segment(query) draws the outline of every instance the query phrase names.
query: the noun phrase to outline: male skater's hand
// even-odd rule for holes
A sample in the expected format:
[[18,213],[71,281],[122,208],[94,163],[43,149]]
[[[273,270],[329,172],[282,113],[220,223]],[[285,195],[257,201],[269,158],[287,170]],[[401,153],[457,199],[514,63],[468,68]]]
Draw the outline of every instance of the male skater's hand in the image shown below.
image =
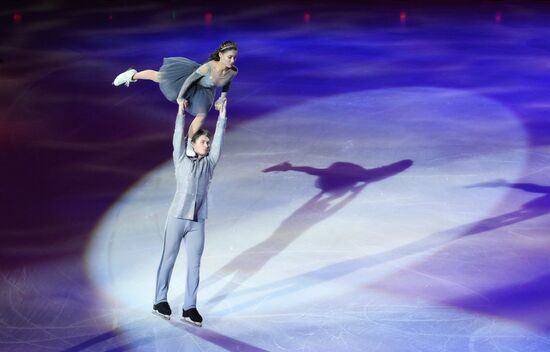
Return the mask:
[[184,112],[185,108],[188,108],[189,104],[188,100],[187,100],[183,98],[179,98],[178,97],[177,102],[179,106],[180,111]]
[[217,99],[215,103],[215,110],[220,110],[222,105],[227,102],[227,98],[225,97],[221,97]]
[[226,118],[226,110],[227,100],[225,100],[220,106],[220,110],[219,108],[220,113],[220,117],[225,118]]

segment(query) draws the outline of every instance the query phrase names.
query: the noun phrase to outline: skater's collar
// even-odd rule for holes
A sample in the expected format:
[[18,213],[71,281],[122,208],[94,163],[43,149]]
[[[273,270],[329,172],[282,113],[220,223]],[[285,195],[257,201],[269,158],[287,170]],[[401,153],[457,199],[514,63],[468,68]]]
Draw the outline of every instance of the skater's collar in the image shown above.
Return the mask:
[[193,150],[194,155],[187,154],[187,152],[186,151],[186,156],[190,159],[194,161],[196,160],[200,160],[208,156],[209,154],[208,152],[205,156],[200,156]]

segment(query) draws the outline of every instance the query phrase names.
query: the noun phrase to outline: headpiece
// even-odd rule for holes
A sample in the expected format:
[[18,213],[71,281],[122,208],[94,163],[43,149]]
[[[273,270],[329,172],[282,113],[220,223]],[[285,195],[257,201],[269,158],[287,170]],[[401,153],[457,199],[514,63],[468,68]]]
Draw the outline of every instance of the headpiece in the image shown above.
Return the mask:
[[237,46],[233,43],[229,43],[222,45],[219,50],[219,51],[223,51],[231,48],[232,49],[237,49]]

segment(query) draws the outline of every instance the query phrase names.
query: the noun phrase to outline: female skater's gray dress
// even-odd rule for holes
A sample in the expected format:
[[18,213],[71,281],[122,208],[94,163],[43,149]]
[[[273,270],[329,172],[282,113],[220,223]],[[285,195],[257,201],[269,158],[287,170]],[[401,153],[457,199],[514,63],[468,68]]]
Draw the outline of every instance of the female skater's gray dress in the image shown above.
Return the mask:
[[[163,63],[159,70],[159,81],[160,88],[165,97],[170,101],[175,102],[182,87],[186,79],[198,69],[201,65],[195,61],[182,57],[171,57],[169,58],[164,58]],[[211,78],[211,69],[209,64],[207,74],[203,76],[189,87],[183,96],[189,103],[189,107],[185,110],[195,116],[200,113],[206,114],[212,106],[214,101],[216,87]]]

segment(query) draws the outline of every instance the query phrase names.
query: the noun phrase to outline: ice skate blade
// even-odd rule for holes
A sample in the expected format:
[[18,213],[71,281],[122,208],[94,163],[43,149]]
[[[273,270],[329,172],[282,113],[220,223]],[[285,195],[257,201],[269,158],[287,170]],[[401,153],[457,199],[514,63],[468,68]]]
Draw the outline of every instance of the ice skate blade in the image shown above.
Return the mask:
[[199,323],[195,322],[188,318],[182,318],[184,317],[180,318],[181,321],[188,324],[198,327],[202,327],[202,323]]
[[153,310],[152,312],[153,314],[158,316],[166,320],[170,320],[170,316],[169,315],[165,315],[160,313],[157,311]]

